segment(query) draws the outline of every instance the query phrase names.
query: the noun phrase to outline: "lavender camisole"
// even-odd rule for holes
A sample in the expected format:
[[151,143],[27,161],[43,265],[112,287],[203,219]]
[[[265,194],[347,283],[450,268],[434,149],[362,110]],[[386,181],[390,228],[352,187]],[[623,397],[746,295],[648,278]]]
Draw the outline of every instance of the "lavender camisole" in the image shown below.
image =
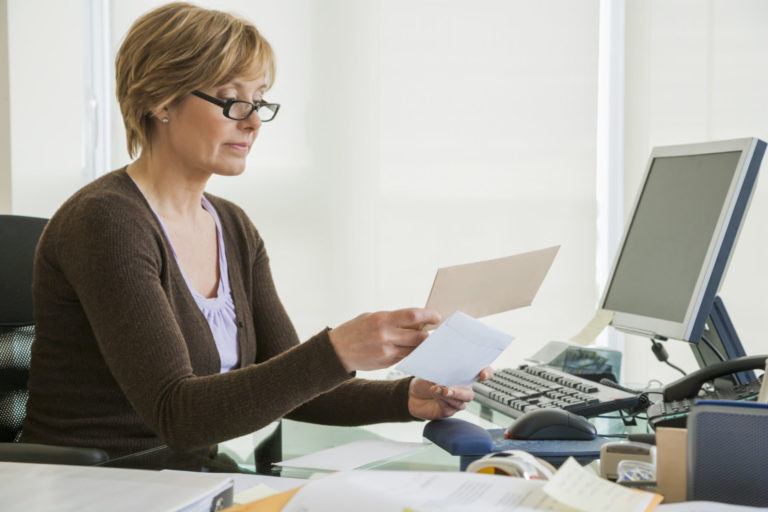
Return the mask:
[[209,325],[218,350],[221,362],[221,374],[238,367],[239,359],[237,340],[237,323],[234,304],[229,283],[228,269],[222,230],[220,219],[214,207],[206,197],[202,195],[202,207],[213,217],[216,227],[220,275],[216,297],[210,298],[205,297],[192,287],[178,260],[178,256],[172,244],[165,225],[159,215],[153,211],[163,230],[189,290],[195,301]]

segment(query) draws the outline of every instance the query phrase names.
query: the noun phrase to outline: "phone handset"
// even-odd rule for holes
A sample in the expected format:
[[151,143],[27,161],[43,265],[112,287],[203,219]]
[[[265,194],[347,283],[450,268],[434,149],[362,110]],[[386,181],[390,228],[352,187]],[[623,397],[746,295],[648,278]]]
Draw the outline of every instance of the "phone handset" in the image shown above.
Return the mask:
[[664,402],[670,402],[695,397],[703,384],[719,377],[725,376],[744,371],[755,370],[764,370],[766,367],[766,359],[768,359],[768,355],[759,355],[755,356],[745,356],[733,359],[703,368],[693,372],[667,385],[664,390]]

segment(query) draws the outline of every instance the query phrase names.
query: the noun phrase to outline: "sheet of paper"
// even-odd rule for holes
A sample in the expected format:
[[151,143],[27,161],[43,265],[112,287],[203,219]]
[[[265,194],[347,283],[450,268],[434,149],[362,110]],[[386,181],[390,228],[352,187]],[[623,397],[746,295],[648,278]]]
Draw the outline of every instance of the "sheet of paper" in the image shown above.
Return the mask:
[[598,309],[590,322],[576,335],[572,337],[570,341],[582,345],[588,345],[594,342],[602,332],[612,321],[614,313],[608,310]]
[[342,471],[357,468],[373,462],[405,455],[425,445],[421,443],[411,443],[386,440],[360,440],[280,462],[275,464],[279,466],[301,468],[336,471]]
[[506,334],[490,327],[461,312],[457,311],[450,316],[424,341],[396,366],[399,371],[443,385],[449,386],[470,384],[482,369],[491,364],[509,345],[513,338]]
[[350,471],[335,474],[313,481],[302,487],[285,507],[283,512],[358,512],[362,510],[369,512],[462,512],[466,511],[505,512],[517,511],[524,512],[540,510],[557,511],[571,511],[547,496],[542,489],[543,481],[531,481],[503,476],[458,472],[369,471]]
[[475,318],[481,317],[530,305],[548,272],[559,249],[559,245],[547,248],[497,259],[442,268],[438,270],[426,307],[438,311],[444,320],[456,311],[461,311]]
[[553,478],[546,483],[543,488],[548,495],[560,503],[584,512],[613,512],[619,510],[626,512],[644,512],[653,510],[663,499],[660,495],[634,489],[627,488],[599,477],[592,471],[581,466],[576,460],[571,457],[561,466]]

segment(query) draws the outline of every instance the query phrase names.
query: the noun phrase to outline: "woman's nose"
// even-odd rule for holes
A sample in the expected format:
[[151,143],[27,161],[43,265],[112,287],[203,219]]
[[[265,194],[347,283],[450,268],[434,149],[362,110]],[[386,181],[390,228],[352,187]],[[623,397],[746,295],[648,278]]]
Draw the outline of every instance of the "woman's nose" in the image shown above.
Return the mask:
[[245,123],[248,127],[257,131],[261,127],[262,122],[257,111],[253,111],[249,117],[242,121],[242,123]]

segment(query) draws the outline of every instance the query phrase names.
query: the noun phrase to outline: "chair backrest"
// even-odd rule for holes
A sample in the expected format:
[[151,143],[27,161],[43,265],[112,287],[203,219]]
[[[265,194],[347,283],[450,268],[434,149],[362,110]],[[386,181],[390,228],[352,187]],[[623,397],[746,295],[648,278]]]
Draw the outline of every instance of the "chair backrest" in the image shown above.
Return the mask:
[[24,326],[22,327],[0,327],[0,442],[18,442],[21,436],[22,424],[26,414],[26,407],[28,395],[27,384],[29,371],[31,347],[34,340],[34,326]]
[[18,216],[0,215],[0,442],[14,442],[19,440],[23,421],[26,413],[27,389],[31,347],[34,340],[34,325],[31,287],[34,255],[38,240],[47,221],[46,219]]

